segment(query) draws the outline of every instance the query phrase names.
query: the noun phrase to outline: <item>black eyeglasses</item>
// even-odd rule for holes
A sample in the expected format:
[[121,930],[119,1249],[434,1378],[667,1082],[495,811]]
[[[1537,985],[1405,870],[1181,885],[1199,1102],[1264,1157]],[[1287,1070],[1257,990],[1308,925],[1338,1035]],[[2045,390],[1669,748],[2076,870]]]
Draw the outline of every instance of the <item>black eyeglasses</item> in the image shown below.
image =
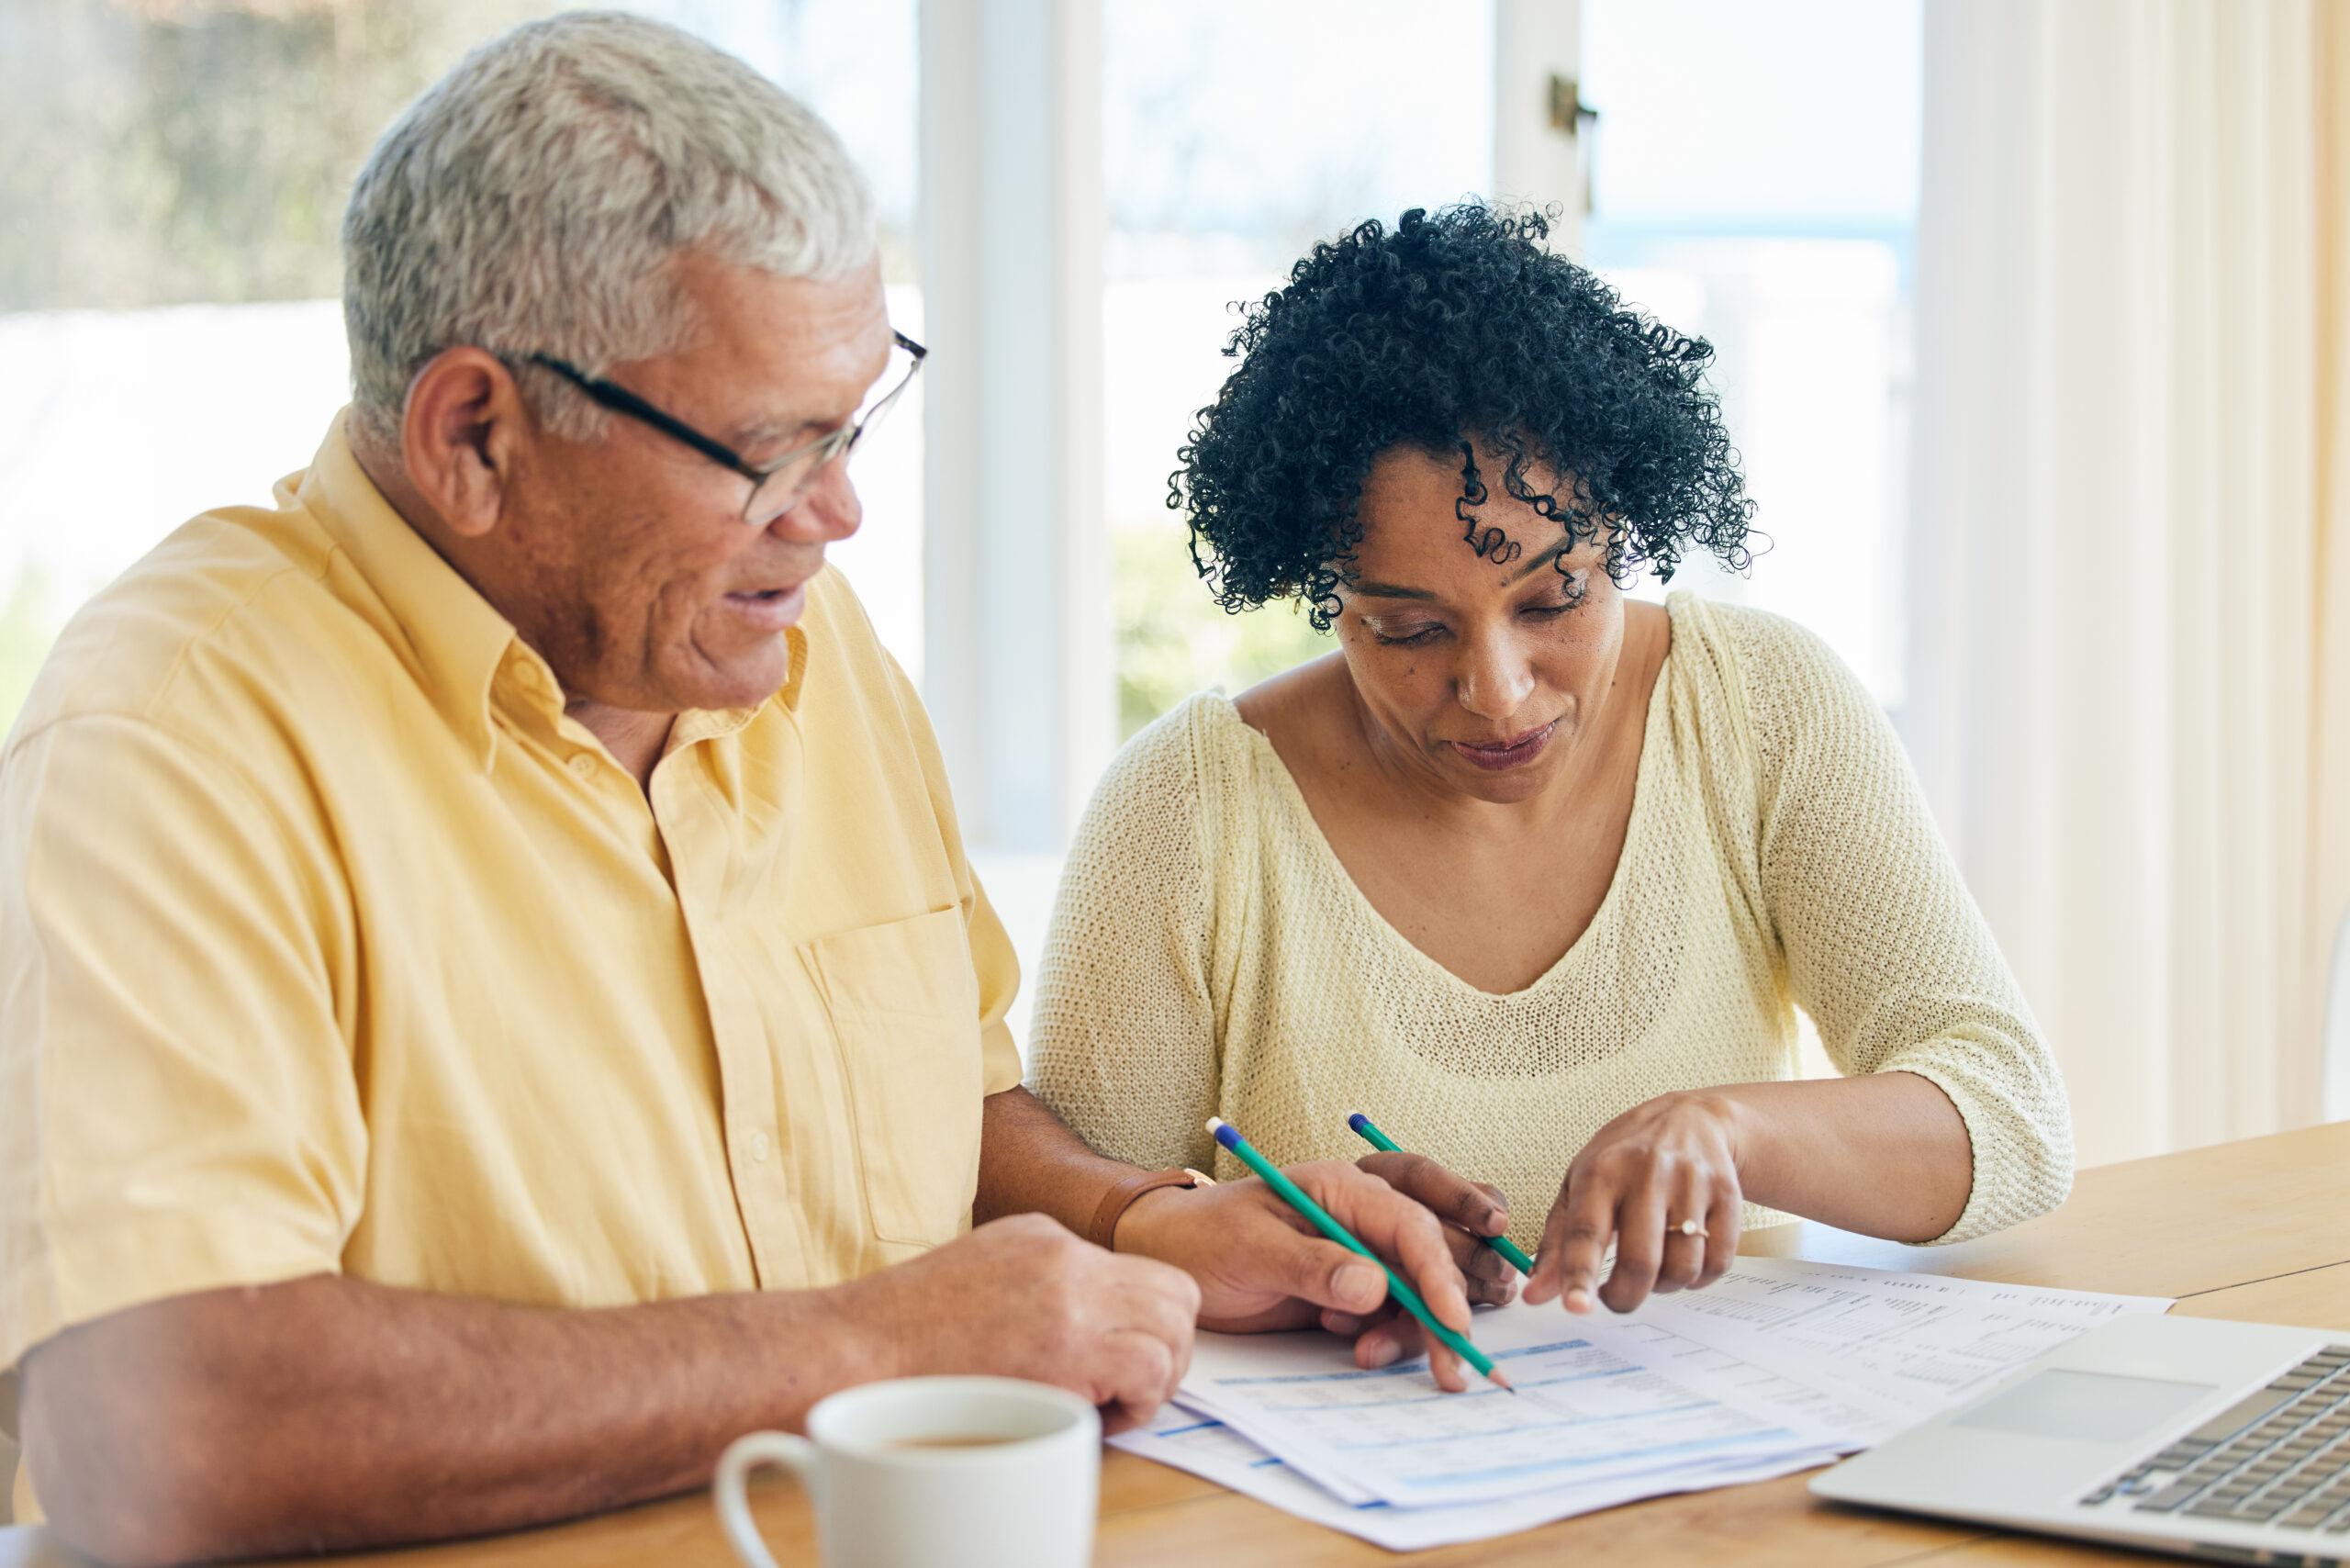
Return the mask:
[[762,527],[792,509],[803,498],[825,465],[846,455],[897,402],[917,375],[929,351],[902,333],[893,331],[894,357],[905,360],[902,373],[884,372],[888,389],[866,406],[851,422],[765,465],[751,465],[739,453],[615,383],[589,375],[562,359],[542,353],[530,353],[528,360],[560,375],[599,405],[644,423],[753,482],[742,513],[744,522]]

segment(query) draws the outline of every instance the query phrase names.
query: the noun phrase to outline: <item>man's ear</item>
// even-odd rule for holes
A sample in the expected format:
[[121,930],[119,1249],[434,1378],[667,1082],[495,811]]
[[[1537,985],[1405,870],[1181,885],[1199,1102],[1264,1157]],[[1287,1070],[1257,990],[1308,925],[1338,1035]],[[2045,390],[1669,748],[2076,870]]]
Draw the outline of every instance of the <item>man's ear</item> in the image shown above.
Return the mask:
[[406,474],[448,528],[462,538],[487,535],[500,521],[515,475],[515,458],[533,429],[515,378],[503,362],[482,349],[467,346],[446,350],[423,365],[410,383],[402,417],[402,454]]

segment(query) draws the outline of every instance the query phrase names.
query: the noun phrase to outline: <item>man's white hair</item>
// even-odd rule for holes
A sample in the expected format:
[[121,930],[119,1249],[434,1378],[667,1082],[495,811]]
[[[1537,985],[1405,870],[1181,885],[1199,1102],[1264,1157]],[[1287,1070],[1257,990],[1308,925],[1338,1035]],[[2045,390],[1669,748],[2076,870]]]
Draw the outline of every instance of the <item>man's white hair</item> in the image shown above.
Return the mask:
[[736,58],[663,23],[616,13],[573,13],[518,28],[472,51],[385,131],[356,180],[343,225],[346,319],[357,421],[364,434],[393,440],[412,376],[435,355],[455,345],[479,345],[513,364],[538,416],[569,439],[589,439],[600,429],[602,411],[523,357],[543,351],[596,375],[612,364],[684,350],[697,327],[667,263],[686,248],[788,277],[837,278],[868,263],[876,253],[870,192],[833,131],[813,113]]

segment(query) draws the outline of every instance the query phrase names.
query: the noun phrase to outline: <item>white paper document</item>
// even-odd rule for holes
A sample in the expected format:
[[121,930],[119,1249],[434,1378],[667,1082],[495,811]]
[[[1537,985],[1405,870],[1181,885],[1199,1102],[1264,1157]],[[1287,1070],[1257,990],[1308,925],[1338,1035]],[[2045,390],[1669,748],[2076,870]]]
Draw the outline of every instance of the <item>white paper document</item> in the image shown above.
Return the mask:
[[2076,1292],[1788,1260],[1742,1259],[1712,1288],[1654,1298],[1627,1318],[1696,1337],[1731,1354],[1796,1379],[1837,1387],[1851,1404],[1876,1411],[1863,1436],[1873,1444],[1964,1400],[2076,1334],[2121,1316],[2165,1312],[2172,1299]]
[[1475,1338],[1519,1390],[1516,1394],[1482,1383],[1462,1394],[1448,1394],[1433,1385],[1423,1359],[1370,1372],[1356,1368],[1348,1343],[1329,1336],[1201,1336],[1184,1387],[1185,1402],[1213,1415],[1348,1500],[1362,1497],[1409,1506],[1492,1500],[1551,1486],[1857,1442],[1858,1436],[1824,1421],[1798,1385],[1744,1367],[1745,1381],[1659,1330],[1518,1305],[1479,1316]]
[[2080,1331],[2123,1314],[2165,1310],[2169,1301],[2006,1285],[1785,1260],[1745,1260],[1708,1290],[1655,1298],[1632,1315],[1569,1316],[1555,1305],[1481,1311],[1473,1336],[1520,1391],[1516,1396],[1482,1383],[1458,1395],[1437,1389],[1422,1360],[1369,1372],[1354,1367],[1349,1345],[1326,1335],[1201,1336],[1181,1398],[1150,1429],[1117,1438],[1117,1445],[1218,1482],[1311,1519],[1400,1551],[1483,1538],[1648,1496],[1783,1475],[1874,1443],[1967,1396]]
[[1564,1518],[1660,1495],[1769,1479],[1827,1462],[1834,1452],[1796,1453],[1715,1470],[1681,1466],[1653,1473],[1538,1492],[1489,1503],[1404,1508],[1371,1501],[1346,1503],[1221,1422],[1169,1405],[1152,1427],[1112,1439],[1115,1446],[1210,1480],[1325,1527],[1345,1531],[1393,1551],[1414,1551],[1521,1531]]

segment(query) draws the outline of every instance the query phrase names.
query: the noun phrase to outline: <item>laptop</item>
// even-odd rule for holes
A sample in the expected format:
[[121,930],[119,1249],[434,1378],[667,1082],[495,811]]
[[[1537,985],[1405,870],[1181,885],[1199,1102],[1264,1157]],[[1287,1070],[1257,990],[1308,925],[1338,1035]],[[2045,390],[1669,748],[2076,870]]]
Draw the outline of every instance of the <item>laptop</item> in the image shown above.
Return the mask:
[[2043,1355],[1989,1391],[1815,1477],[1810,1490],[1821,1498],[2236,1562],[2350,1568],[2350,1333],[2171,1316],[2132,1316],[2103,1325]]

